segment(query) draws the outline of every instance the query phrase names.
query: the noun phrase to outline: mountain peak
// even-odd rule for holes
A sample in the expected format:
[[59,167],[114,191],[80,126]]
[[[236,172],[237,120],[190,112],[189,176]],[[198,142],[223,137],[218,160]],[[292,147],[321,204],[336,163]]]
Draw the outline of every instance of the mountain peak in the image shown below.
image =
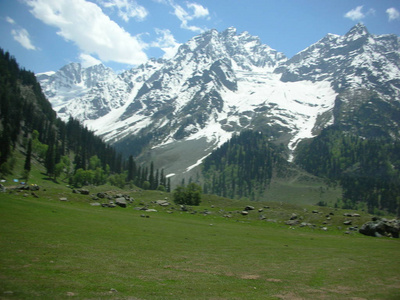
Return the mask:
[[351,28],[349,32],[344,36],[348,37],[359,37],[369,35],[369,32],[365,25],[363,23],[359,23],[357,24]]
[[238,30],[234,27],[233,26],[229,27],[225,30],[224,30],[222,34],[227,36],[236,35],[237,31]]

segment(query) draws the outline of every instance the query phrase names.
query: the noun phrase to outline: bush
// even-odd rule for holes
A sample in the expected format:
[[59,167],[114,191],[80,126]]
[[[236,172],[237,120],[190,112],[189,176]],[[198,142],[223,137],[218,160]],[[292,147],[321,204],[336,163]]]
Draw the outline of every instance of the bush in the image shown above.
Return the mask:
[[198,185],[194,183],[190,183],[187,187],[181,186],[179,186],[174,190],[173,195],[174,201],[176,204],[183,205],[190,205],[197,206],[200,204],[201,200],[201,195],[202,191],[201,186]]

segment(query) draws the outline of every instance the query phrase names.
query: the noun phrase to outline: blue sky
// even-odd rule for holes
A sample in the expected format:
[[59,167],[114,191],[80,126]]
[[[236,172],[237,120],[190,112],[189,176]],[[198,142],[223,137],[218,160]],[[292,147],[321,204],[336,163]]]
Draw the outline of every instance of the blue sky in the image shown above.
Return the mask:
[[22,66],[37,73],[58,69],[71,62],[80,62],[87,66],[101,62],[115,70],[127,69],[142,63],[152,57],[170,57],[178,46],[198,34],[210,29],[222,31],[231,26],[236,27],[239,33],[245,31],[260,38],[262,42],[290,57],[322,38],[328,33],[344,35],[352,26],[360,22],[364,23],[372,34],[393,34],[400,35],[400,0],[198,0],[33,0],[0,0],[0,47],[12,54]]

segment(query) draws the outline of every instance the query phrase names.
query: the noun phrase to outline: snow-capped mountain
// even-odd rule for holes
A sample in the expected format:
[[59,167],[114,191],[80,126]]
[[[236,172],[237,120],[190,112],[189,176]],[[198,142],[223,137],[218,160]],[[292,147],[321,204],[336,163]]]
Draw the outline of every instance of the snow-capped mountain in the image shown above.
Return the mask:
[[[317,135],[321,129],[335,122],[335,116],[342,115],[338,111],[343,101],[353,101],[348,90],[357,89],[373,90],[385,101],[399,103],[400,83],[400,39],[394,35],[374,36],[360,23],[343,36],[329,34],[289,60],[281,53],[261,43],[260,39],[245,32],[238,34],[233,27],[221,32],[211,30],[193,38],[179,48],[176,55],[168,60],[150,60],[145,64],[118,75],[101,65],[85,69],[78,64],[70,64],[55,73],[38,74],[38,78],[47,96],[62,118],[75,117],[126,154],[140,152],[170,173],[180,174],[189,171],[196,166],[214,149],[226,141],[236,132],[246,129],[260,130],[268,134],[272,140],[287,145],[290,154],[300,140]],[[337,97],[343,93],[348,93],[343,97]]]
[[373,89],[394,99],[399,99],[400,75],[400,40],[398,36],[394,35],[383,35],[377,36],[369,33],[366,27],[362,24],[358,24],[351,29],[346,35],[342,36],[330,34],[311,46],[296,55],[274,71],[282,74],[281,80],[287,82],[294,82],[304,80],[309,80],[313,82],[329,80],[332,84],[335,90],[339,92],[351,88],[360,88]]

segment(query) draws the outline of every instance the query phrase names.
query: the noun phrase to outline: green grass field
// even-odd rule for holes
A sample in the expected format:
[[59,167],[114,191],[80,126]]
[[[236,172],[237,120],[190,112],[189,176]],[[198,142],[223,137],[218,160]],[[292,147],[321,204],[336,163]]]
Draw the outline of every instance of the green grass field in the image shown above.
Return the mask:
[[[163,208],[150,202],[170,196],[164,193],[147,191],[132,191],[126,192],[136,199],[128,208],[106,208],[89,206],[91,197],[73,194],[62,184],[56,185],[48,183],[48,187],[37,192],[38,198],[24,192],[0,193],[0,299],[233,299],[400,299],[400,244],[398,239],[364,237],[360,233],[344,234],[343,211],[325,207],[319,208],[319,215],[310,212],[317,207],[282,203],[241,202],[209,196],[204,197],[202,205],[193,209],[197,211],[182,212],[177,208]],[[315,229],[292,227],[283,224],[295,211],[303,220],[317,225]],[[254,205],[256,210],[250,211],[248,216],[241,216],[240,211],[248,204]],[[145,212],[133,209],[144,204],[158,212]],[[367,214],[353,221],[358,225],[369,219]],[[325,214],[334,211],[334,215],[327,223]],[[111,187],[94,188],[92,192],[103,191]],[[58,197],[67,197],[69,202],[60,202]],[[329,231],[322,231],[319,226],[326,226]],[[258,220],[263,214],[266,220]],[[258,212],[258,208],[264,208],[263,212]]]

